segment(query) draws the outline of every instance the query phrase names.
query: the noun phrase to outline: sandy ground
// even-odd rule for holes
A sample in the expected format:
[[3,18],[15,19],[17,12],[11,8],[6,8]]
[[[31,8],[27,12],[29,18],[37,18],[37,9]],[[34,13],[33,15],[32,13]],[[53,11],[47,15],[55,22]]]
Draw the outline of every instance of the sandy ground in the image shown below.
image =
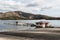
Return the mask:
[[[24,36],[23,34],[18,36],[5,35],[0,34],[0,40],[60,40],[60,36],[56,35],[54,35],[42,34],[35,35],[28,37],[30,36]],[[25,35],[27,35],[26,33]],[[30,33],[30,35],[31,35],[31,34]]]
[[42,29],[38,29],[30,30],[20,30],[16,31],[4,32],[0,32],[0,40],[60,40],[60,29],[58,28],[51,28],[53,29],[49,28],[51,29],[45,28],[47,29],[43,28]]
[[[35,40],[35,39],[32,38],[27,38],[27,37],[18,37],[19,36],[3,35],[3,34],[0,34],[0,40]],[[36,40],[37,40],[37,39]]]

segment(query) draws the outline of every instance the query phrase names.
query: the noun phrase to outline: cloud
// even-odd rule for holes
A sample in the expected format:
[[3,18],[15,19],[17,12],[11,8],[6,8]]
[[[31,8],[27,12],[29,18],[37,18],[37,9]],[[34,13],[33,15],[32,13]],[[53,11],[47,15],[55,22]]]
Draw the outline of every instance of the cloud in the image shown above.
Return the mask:
[[20,2],[16,2],[12,0],[0,0],[0,8],[2,11],[7,10],[8,11],[19,10],[19,8],[23,8],[24,6],[24,4]]
[[[30,13],[34,13],[34,14],[44,14],[44,15],[50,15],[50,16],[53,16],[51,13],[55,14],[54,13],[58,15],[54,15],[54,16],[58,16],[60,12],[57,11],[60,9],[60,0],[0,0],[0,11],[5,12],[5,11],[15,11],[16,10],[24,11],[24,12],[30,12]],[[52,11],[51,11],[52,10]],[[55,10],[56,10],[56,11]],[[55,11],[55,12],[54,12]],[[58,13],[58,14],[57,13]]]

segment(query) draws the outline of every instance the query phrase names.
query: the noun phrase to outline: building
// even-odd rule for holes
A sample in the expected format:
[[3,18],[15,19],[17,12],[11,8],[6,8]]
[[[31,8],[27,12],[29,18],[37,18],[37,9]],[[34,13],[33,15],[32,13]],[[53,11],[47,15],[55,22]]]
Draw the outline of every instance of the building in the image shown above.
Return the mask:
[[48,28],[49,26],[48,27],[49,23],[50,22],[41,21],[40,22],[36,22],[36,28]]

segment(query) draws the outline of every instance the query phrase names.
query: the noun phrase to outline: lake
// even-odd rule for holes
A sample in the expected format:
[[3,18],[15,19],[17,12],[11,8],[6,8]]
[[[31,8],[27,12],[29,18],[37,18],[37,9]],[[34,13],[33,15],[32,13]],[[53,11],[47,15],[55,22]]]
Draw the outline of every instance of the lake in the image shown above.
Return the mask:
[[[10,30],[14,30],[27,29],[31,29],[31,27],[29,26],[22,26],[10,25],[4,23],[16,24],[14,23],[17,21],[20,23],[35,23],[41,21],[45,21],[49,22],[52,26],[59,27],[60,27],[60,20],[0,20],[0,31]],[[34,26],[33,28],[35,28]]]

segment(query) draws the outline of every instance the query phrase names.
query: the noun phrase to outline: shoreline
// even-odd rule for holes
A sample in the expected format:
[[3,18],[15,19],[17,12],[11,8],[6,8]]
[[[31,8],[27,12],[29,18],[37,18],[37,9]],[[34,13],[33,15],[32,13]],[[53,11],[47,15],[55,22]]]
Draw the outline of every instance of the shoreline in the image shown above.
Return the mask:
[[[25,38],[30,38],[35,40],[40,40],[40,39],[43,39],[43,40],[60,40],[60,32],[58,32],[58,31],[60,31],[60,29],[58,28],[55,29],[55,28],[50,28],[51,29],[47,28],[45,29],[45,28],[42,28],[43,29],[39,28],[39,29],[31,29],[31,30],[6,31],[6,32],[0,32],[0,34],[3,34],[3,35],[11,35],[11,36],[21,37],[24,38],[25,37]],[[27,39],[30,40],[30,39]],[[44,30],[46,30],[44,31]],[[24,40],[26,40],[24,39]],[[33,30],[33,31],[32,30]],[[38,31],[39,30],[39,31]],[[48,30],[48,31],[47,30]],[[56,31],[57,31],[57,32]]]

